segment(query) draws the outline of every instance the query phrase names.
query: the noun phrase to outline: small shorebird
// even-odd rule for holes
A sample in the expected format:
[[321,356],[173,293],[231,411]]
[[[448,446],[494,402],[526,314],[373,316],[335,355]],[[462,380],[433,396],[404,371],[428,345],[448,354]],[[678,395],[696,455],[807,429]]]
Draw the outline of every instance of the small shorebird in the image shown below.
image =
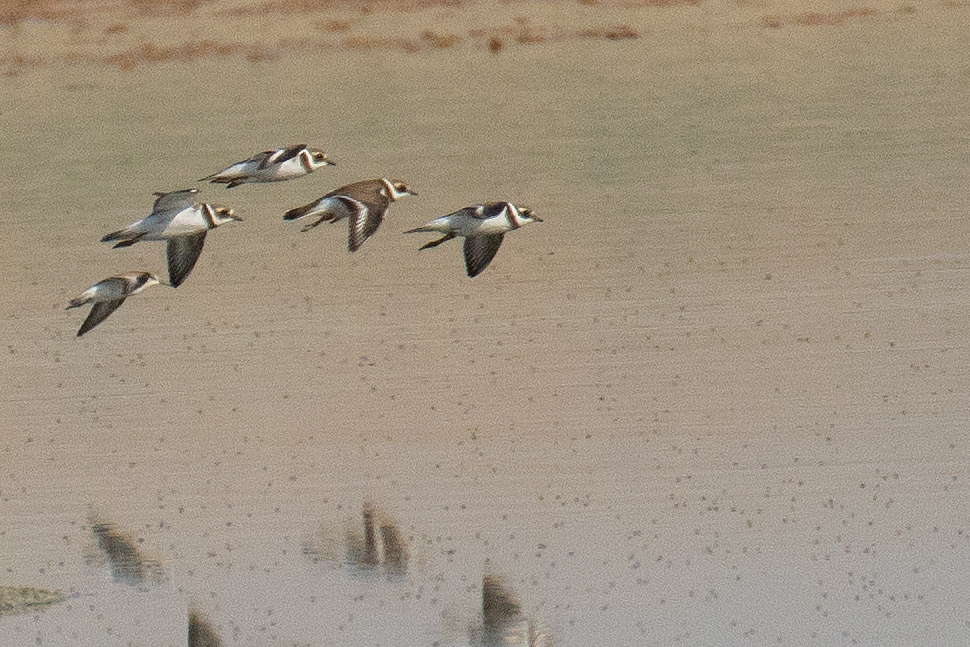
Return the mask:
[[428,249],[459,236],[465,237],[463,252],[468,277],[475,277],[485,269],[495,256],[504,238],[505,233],[519,228],[530,223],[543,221],[527,207],[517,207],[510,202],[499,201],[469,206],[448,215],[438,218],[422,226],[403,233],[434,232],[445,233],[443,237],[423,245],[420,249]]
[[138,271],[125,273],[107,278],[92,286],[70,301],[66,309],[76,308],[89,303],[93,303],[93,307],[75,336],[80,337],[98,325],[119,308],[126,298],[142,291],[154,285],[163,284],[155,275],[149,272]]
[[360,181],[340,187],[316,200],[303,206],[288,210],[283,216],[283,220],[293,220],[305,217],[318,217],[315,221],[303,227],[302,231],[308,231],[325,221],[336,222],[346,218],[349,222],[348,250],[355,253],[370,236],[374,234],[382,222],[390,203],[408,195],[418,195],[401,181],[376,178]]
[[227,188],[232,188],[245,183],[259,183],[283,181],[298,178],[310,173],[318,168],[329,165],[337,165],[321,150],[307,147],[304,143],[293,146],[261,152],[250,158],[239,162],[217,173],[198,180],[227,184]]
[[165,193],[155,193],[156,199],[151,214],[123,229],[105,235],[101,240],[107,242],[117,241],[115,248],[130,246],[140,241],[167,241],[167,255],[170,285],[177,288],[187,277],[194,267],[203,248],[207,231],[229,221],[243,221],[230,208],[220,205],[195,202],[195,196],[199,192],[195,188]]

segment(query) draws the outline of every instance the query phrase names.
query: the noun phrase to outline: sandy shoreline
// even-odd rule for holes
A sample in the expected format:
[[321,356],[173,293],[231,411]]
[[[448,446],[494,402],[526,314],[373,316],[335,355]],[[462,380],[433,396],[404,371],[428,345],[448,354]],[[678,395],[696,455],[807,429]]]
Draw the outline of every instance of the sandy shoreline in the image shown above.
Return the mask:
[[384,50],[413,53],[465,47],[497,54],[508,48],[571,40],[617,40],[646,38],[671,28],[691,30],[745,29],[757,33],[836,27],[864,21],[917,20],[966,11],[965,2],[899,2],[847,6],[830,2],[735,2],[684,0],[618,0],[540,1],[381,0],[374,2],[327,1],[282,2],[278,0],[215,0],[208,2],[68,2],[48,0],[4,3],[0,8],[0,73],[14,75],[50,64],[102,63],[128,70],[142,64],[216,57],[241,57],[253,62],[322,51]]

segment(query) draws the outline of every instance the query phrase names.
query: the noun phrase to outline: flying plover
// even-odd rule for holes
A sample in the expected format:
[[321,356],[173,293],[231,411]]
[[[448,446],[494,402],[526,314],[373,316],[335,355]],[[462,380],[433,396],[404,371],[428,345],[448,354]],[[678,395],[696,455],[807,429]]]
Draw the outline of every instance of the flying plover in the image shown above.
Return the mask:
[[152,241],[167,240],[167,257],[171,287],[178,287],[187,277],[196,263],[204,245],[206,235],[209,230],[227,222],[243,220],[229,208],[220,205],[195,202],[195,196],[199,190],[194,188],[166,193],[154,193],[157,197],[150,215],[121,230],[106,234],[101,242],[119,241],[113,247],[126,247],[143,240]]
[[89,303],[93,303],[93,307],[76,334],[79,338],[99,324],[120,307],[126,298],[155,285],[162,284],[156,276],[148,272],[139,271],[125,273],[107,278],[92,286],[70,301],[66,309],[76,308]]
[[236,163],[220,172],[198,180],[227,184],[227,189],[246,183],[259,183],[283,181],[298,178],[310,173],[318,168],[329,165],[337,165],[323,151],[301,144],[262,152],[250,158]]
[[304,227],[301,231],[308,231],[325,221],[336,222],[346,218],[349,222],[348,251],[355,252],[376,231],[382,222],[390,203],[408,195],[418,195],[401,181],[376,178],[356,182],[339,188],[308,204],[287,211],[283,216],[284,220],[293,220],[309,216],[318,219]]
[[423,245],[420,249],[432,248],[458,236],[465,237],[463,250],[466,270],[469,277],[475,277],[485,269],[495,256],[504,238],[505,233],[519,228],[530,223],[543,221],[527,207],[517,207],[509,202],[491,202],[467,207],[448,215],[437,218],[423,226],[404,233],[435,232],[446,234],[441,238]]

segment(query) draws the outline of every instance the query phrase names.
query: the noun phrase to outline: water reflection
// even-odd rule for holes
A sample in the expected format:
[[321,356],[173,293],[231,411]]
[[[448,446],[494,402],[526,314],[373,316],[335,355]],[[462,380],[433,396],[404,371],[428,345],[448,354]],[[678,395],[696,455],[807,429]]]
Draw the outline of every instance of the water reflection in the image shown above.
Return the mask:
[[199,612],[194,610],[190,610],[188,616],[188,647],[220,647],[222,644],[218,634],[206,618]]
[[338,561],[338,555],[342,552],[344,563],[349,567],[363,572],[379,571],[389,575],[402,575],[407,574],[409,555],[406,543],[397,523],[391,515],[369,503],[364,503],[360,520],[353,520],[347,523],[343,537],[343,546],[323,525],[316,535],[304,544],[304,554],[312,557],[314,561]]
[[[91,521],[91,530],[101,553],[100,558],[106,561],[115,580],[133,584],[142,584],[161,581],[163,577],[161,561],[156,558],[148,556],[137,546],[141,540],[137,540],[129,534],[119,530],[109,523],[96,519]],[[97,555],[88,554],[88,563],[100,562]]]
[[0,617],[16,615],[45,609],[65,600],[65,594],[59,590],[53,590],[23,586],[0,586]]
[[471,643],[488,647],[498,647],[502,645],[522,645],[530,647],[553,647],[553,636],[541,630],[535,620],[524,616],[519,598],[500,576],[493,574],[485,574],[482,580],[481,627],[473,627],[471,631]]

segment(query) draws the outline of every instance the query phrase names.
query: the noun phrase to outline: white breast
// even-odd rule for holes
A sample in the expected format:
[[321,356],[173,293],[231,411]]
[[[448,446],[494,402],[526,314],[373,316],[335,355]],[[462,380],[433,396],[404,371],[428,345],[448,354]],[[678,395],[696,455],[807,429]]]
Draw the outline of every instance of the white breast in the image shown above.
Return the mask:
[[176,213],[171,219],[167,226],[162,233],[163,238],[197,233],[206,230],[207,226],[201,210],[198,206],[192,206]]
[[262,180],[280,180],[292,178],[301,175],[305,174],[305,170],[302,166],[299,155],[280,164],[275,164],[261,170],[254,175]]

